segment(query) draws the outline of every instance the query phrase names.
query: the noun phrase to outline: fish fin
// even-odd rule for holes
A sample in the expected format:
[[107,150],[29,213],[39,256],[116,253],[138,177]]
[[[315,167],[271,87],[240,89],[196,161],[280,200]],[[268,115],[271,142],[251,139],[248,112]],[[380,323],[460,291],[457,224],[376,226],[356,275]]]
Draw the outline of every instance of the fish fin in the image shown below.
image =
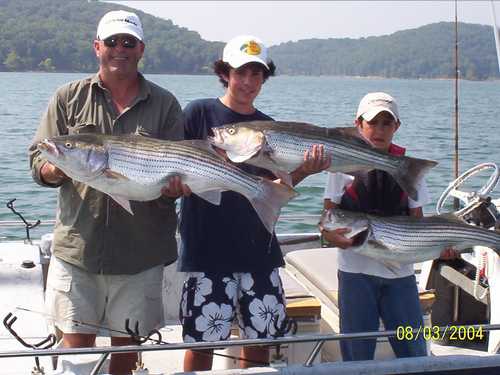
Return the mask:
[[401,156],[402,160],[397,169],[392,175],[402,189],[408,193],[409,197],[416,201],[418,198],[418,194],[417,187],[423,176],[432,168],[436,166],[438,162],[430,160],[421,159],[403,156]]
[[376,240],[370,239],[369,238],[368,242],[370,246],[376,248],[380,250],[389,251],[389,248],[382,243]]
[[348,138],[352,141],[360,144],[364,146],[375,147],[367,141],[360,133],[357,127],[353,126],[347,126],[349,127],[344,127],[326,128],[326,136],[329,138],[333,138],[344,137]]
[[293,187],[292,179],[291,175],[287,171],[277,170],[276,171],[272,171],[273,174],[285,184],[291,187]]
[[105,169],[103,173],[108,178],[122,180],[128,181],[129,179],[129,178],[117,172],[113,171],[109,169]]
[[130,201],[127,199],[121,196],[117,195],[110,195],[112,199],[128,212],[132,215],[134,215],[130,205]]
[[337,135],[337,133],[339,133],[344,136],[347,136],[360,139],[364,141],[366,144],[366,142],[361,135],[358,130],[357,127],[353,126],[349,126],[345,127],[326,128],[326,136],[329,137],[333,137]]
[[221,199],[221,191],[219,190],[209,190],[211,191],[206,191],[198,193],[196,193],[199,197],[207,201],[212,204],[216,205],[220,205]]
[[249,200],[261,220],[268,231],[272,234],[276,222],[278,218],[282,207],[289,203],[287,202],[299,194],[292,188],[284,184],[275,183],[271,181],[261,178],[260,181],[260,188],[257,195],[249,198]]
[[262,147],[260,151],[261,153],[266,155],[266,156],[270,157],[274,152],[273,148],[267,143],[267,140]]

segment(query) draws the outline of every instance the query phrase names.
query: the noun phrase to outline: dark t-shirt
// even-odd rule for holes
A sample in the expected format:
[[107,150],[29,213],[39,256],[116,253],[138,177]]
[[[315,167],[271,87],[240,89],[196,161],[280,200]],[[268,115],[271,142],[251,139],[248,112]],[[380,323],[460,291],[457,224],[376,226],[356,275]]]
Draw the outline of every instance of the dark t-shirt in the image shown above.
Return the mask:
[[[180,271],[191,272],[225,271],[234,272],[266,272],[274,268],[284,265],[282,254],[275,235],[267,231],[248,200],[240,194],[232,191],[227,191],[222,193],[220,206],[214,205],[193,194],[182,199],[180,228],[181,242]],[[230,123],[273,119],[259,111],[249,115],[240,114],[227,107],[217,99],[202,99],[191,102],[184,110],[185,118],[185,139],[205,139],[208,135],[212,135],[210,128]],[[268,171],[250,165],[238,164],[240,168],[255,175],[272,177]]]

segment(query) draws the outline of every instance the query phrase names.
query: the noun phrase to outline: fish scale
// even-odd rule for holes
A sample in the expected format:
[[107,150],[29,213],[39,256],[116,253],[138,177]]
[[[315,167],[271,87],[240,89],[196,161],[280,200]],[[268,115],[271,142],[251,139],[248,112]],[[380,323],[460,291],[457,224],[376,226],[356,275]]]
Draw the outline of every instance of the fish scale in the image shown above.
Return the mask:
[[[339,142],[332,140],[326,144],[324,139],[318,138],[313,138],[307,139],[290,136],[286,136],[280,141],[280,134],[271,130],[265,132],[268,142],[278,157],[284,159],[292,155],[299,160],[303,160],[304,150],[309,150],[315,144],[325,144],[325,151],[333,155],[333,160],[334,168],[338,171],[346,169],[352,171],[355,165],[361,167],[374,164],[379,169],[388,170],[392,171],[397,169],[398,163],[390,159],[378,157],[378,153],[368,154],[365,150],[361,151],[351,144],[347,147]],[[348,169],[343,165],[349,165]]]
[[[119,143],[111,143],[110,150],[110,167],[119,171],[123,171],[125,175],[140,181],[145,179],[149,176],[153,176],[152,180],[160,180],[165,178],[165,171],[169,171],[170,174],[182,173],[188,170],[192,173],[200,177],[209,177],[228,180],[235,183],[241,184],[248,189],[255,189],[257,184],[255,180],[251,179],[235,170],[236,174],[230,174],[218,166],[222,163],[214,157],[207,161],[205,154],[202,158],[200,153],[193,152],[193,149],[179,147],[174,145],[169,148],[157,149],[145,149],[137,152],[137,149],[127,144]],[[137,158],[142,154],[143,158]]]

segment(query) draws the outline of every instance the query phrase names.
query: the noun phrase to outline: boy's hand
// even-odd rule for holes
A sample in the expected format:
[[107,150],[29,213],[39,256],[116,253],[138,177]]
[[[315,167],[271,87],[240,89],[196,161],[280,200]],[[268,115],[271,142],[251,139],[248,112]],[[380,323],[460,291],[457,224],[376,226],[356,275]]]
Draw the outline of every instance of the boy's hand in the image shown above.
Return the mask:
[[331,157],[326,153],[324,149],[324,145],[320,145],[314,144],[311,149],[304,152],[304,160],[302,164],[296,169],[290,173],[292,180],[292,185],[295,186],[296,185],[305,178],[310,175],[320,172],[329,168],[331,164]]
[[444,260],[451,260],[456,259],[459,257],[459,253],[454,249],[451,247],[447,247],[449,248],[446,248],[441,252],[440,257],[439,259]]
[[302,173],[309,175],[317,173],[322,171],[330,167],[331,163],[331,157],[326,153],[324,149],[324,145],[320,144],[321,145],[315,144],[311,148],[304,153],[304,161],[300,167]]
[[346,249],[352,246],[354,241],[353,239],[345,237],[345,233],[346,234],[352,231],[348,228],[340,228],[333,230],[326,230],[320,226],[320,230],[323,237],[326,241],[334,247],[338,247],[344,249]]

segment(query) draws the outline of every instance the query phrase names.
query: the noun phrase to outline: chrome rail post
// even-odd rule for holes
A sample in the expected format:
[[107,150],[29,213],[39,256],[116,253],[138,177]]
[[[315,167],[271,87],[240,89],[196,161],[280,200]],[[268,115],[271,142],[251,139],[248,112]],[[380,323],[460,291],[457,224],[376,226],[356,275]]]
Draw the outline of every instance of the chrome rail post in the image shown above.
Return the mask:
[[98,361],[90,373],[90,375],[97,375],[104,364],[105,360],[106,360],[110,353],[102,353],[102,354]]
[[312,367],[314,361],[322,347],[325,341],[323,340],[319,341],[318,341],[304,364],[305,367]]

